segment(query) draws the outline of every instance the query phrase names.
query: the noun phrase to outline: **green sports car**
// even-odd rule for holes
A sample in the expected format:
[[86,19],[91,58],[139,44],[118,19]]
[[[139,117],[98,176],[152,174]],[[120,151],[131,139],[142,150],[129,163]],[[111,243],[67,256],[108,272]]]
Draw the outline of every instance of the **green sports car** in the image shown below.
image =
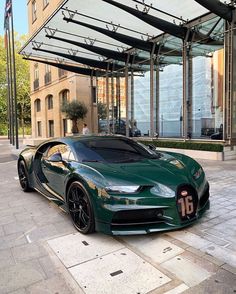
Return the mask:
[[157,151],[153,146],[147,146],[122,136],[75,136],[49,140],[37,146],[29,146],[21,152],[18,161],[18,170],[20,185],[25,192],[35,190],[56,203],[70,214],[74,225],[78,231],[85,234],[97,231],[115,235],[141,234],[180,228],[191,224],[202,216],[209,207],[209,186],[202,168],[196,161],[189,157],[175,153]]

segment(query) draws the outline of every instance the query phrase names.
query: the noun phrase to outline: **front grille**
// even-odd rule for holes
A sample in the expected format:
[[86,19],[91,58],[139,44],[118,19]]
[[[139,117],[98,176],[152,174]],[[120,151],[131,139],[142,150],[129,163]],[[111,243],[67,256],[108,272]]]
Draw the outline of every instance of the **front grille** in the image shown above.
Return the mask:
[[163,222],[163,210],[161,209],[140,209],[136,210],[129,210],[119,211],[114,214],[112,221],[112,225],[122,225],[141,224],[154,223]]
[[184,221],[190,220],[195,217],[198,205],[198,196],[196,191],[192,186],[188,185],[182,185],[184,186],[180,186],[177,191],[177,206],[179,215],[181,220]]

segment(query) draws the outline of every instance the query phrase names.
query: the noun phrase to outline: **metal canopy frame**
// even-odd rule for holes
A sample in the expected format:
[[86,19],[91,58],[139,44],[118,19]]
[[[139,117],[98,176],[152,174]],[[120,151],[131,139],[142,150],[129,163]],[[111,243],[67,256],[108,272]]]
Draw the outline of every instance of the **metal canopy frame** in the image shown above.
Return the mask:
[[[159,98],[159,68],[171,64],[183,64],[183,138],[187,138],[189,131],[189,124],[187,104],[191,98],[191,80],[188,75],[191,70],[191,57],[196,56],[203,56],[224,46],[224,35],[222,31],[225,21],[231,22],[234,8],[230,0],[227,5],[218,0],[191,0],[191,4],[195,5],[200,13],[193,12],[189,17],[174,14],[150,3],[146,0],[115,0],[96,0],[98,7],[93,10],[95,0],[79,1],[65,0],[55,12],[33,36],[20,51],[28,60],[47,64],[79,74],[106,78],[106,96],[109,116],[109,77],[114,83],[114,78],[125,77],[126,91],[126,136],[129,132],[129,104],[133,102],[133,97],[129,97],[129,76],[133,77],[134,71],[150,71],[150,133],[152,137],[158,130],[158,125],[154,123],[154,117],[159,117],[154,108],[159,109],[159,101],[154,101]],[[115,9],[113,14],[106,13],[102,16],[102,8]],[[190,2],[190,0],[183,0],[180,6]],[[160,1],[161,6],[167,6],[166,1]],[[212,20],[209,25],[204,25],[208,20]],[[154,88],[155,81],[157,84],[155,93]],[[77,47],[85,49],[80,52]],[[112,96],[112,106],[114,103],[114,96]],[[47,43],[50,39],[56,42]],[[131,6],[136,3],[135,9]],[[172,1],[179,4],[177,0]],[[41,55],[35,53],[40,51]],[[76,8],[80,8],[78,13]],[[154,75],[154,71],[158,74]]]

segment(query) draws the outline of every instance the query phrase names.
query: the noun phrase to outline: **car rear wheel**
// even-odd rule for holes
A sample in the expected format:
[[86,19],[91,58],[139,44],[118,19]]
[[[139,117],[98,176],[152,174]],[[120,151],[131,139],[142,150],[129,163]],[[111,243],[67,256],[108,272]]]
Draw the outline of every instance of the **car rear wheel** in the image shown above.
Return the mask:
[[95,228],[94,215],[91,202],[88,194],[86,190],[81,184],[81,183],[76,181],[71,184],[68,190],[67,197],[69,212],[71,216],[74,225],[78,231],[84,234],[88,234],[94,232]]
[[19,163],[18,168],[18,172],[19,180],[21,187],[24,192],[28,192],[32,191],[32,190],[29,185],[28,174],[27,176],[26,168],[25,164],[23,160],[22,159]]

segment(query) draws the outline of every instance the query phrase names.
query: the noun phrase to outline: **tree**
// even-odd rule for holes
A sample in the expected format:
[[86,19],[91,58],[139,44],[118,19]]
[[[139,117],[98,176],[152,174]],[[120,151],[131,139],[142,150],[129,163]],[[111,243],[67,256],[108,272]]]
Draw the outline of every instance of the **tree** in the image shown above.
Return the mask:
[[88,111],[88,110],[84,103],[76,100],[75,100],[71,102],[67,102],[62,105],[61,110],[65,113],[67,118],[72,120],[72,133],[74,134],[79,132],[77,124],[78,120],[81,120],[85,118]]
[[[27,38],[23,35],[21,36],[16,33],[15,36],[15,51],[16,73],[17,95],[17,106],[19,123],[23,130],[23,136],[24,134],[24,128],[26,122],[30,123],[31,116],[30,97],[30,79],[29,62],[25,60],[17,53],[25,42]],[[6,134],[7,132],[8,119],[7,112],[7,89],[6,70],[7,66],[6,55],[6,50],[4,44],[4,40],[3,36],[0,36],[0,131],[2,134]],[[3,133],[2,130],[6,130]]]

